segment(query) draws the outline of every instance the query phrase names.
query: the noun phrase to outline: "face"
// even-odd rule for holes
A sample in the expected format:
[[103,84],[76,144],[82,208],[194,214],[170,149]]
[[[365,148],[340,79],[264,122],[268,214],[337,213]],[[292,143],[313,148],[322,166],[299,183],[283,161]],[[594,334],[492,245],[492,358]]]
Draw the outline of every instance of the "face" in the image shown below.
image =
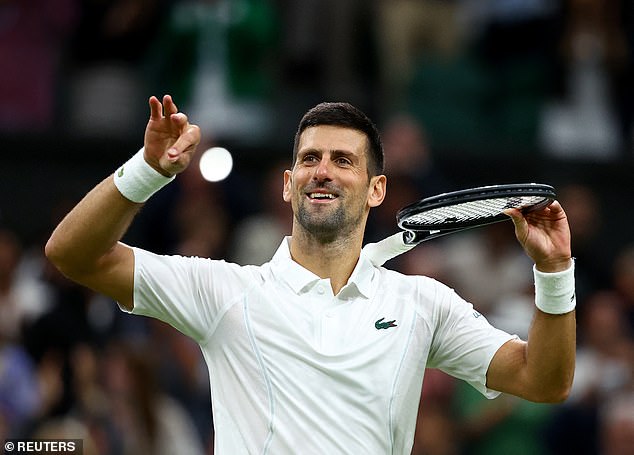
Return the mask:
[[385,175],[369,177],[368,172],[367,139],[364,134],[356,130],[333,126],[318,126],[308,128],[301,134],[298,146],[297,158],[294,168],[284,173],[284,200],[291,203],[294,215],[294,225],[323,240],[328,241],[355,231],[364,229],[369,209],[380,204],[385,196]]

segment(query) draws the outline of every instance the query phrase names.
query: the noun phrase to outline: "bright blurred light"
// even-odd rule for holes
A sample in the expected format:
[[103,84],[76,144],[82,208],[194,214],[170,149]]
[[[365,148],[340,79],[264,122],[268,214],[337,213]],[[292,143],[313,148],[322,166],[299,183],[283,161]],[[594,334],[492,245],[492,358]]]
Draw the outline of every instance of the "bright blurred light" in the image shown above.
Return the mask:
[[233,165],[233,161],[232,156],[227,149],[220,147],[213,147],[202,153],[199,165],[201,173],[204,179],[210,182],[216,182],[224,180],[231,172]]

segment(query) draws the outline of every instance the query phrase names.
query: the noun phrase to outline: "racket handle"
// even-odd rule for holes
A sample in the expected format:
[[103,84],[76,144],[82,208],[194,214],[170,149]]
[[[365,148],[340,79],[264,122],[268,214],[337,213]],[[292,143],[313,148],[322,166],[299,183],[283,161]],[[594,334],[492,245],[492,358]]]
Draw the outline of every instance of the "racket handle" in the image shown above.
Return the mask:
[[410,250],[418,244],[416,243],[406,243],[404,237],[406,233],[404,232],[399,232],[376,243],[369,243],[363,247],[361,254],[371,262],[375,266],[379,267],[389,260]]

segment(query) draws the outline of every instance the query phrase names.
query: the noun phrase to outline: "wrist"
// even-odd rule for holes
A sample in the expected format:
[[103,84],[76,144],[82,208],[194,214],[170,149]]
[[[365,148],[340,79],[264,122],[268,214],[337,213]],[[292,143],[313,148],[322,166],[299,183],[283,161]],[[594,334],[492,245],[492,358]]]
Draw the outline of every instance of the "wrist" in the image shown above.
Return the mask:
[[118,168],[114,175],[114,181],[115,185],[121,194],[127,199],[133,202],[140,203],[146,202],[151,196],[173,180],[174,176],[169,177],[162,174],[145,161],[143,147],[135,154],[128,161]]
[[569,257],[567,258],[555,261],[535,263],[535,268],[539,271],[545,273],[554,273],[566,270],[570,268],[573,262],[572,258]]
[[538,270],[537,265],[533,268],[535,284],[535,303],[538,309],[546,313],[553,314],[565,314],[575,309],[576,305],[576,300],[574,270],[574,260],[570,260],[569,265],[567,269],[553,272],[546,272]]

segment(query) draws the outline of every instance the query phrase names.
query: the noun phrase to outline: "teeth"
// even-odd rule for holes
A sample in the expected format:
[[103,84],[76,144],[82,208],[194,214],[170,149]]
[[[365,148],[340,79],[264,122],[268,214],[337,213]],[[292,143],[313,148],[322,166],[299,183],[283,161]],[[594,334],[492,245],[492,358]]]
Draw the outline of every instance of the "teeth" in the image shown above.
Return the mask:
[[332,194],[326,193],[310,193],[309,196],[310,198],[317,199],[333,199],[336,197]]

